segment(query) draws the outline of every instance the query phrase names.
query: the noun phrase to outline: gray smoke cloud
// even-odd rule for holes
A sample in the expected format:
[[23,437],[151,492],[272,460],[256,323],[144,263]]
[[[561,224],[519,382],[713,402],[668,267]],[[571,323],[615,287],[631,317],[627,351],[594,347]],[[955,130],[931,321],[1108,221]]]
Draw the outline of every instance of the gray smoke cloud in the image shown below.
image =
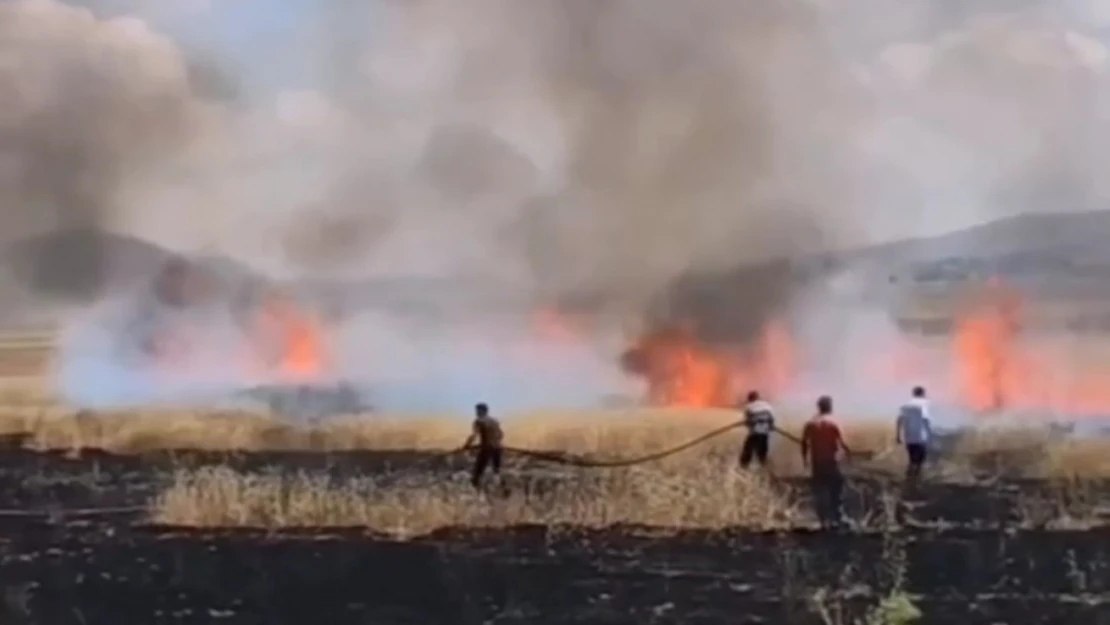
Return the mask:
[[[610,2],[599,4],[544,2],[524,8],[504,1],[485,0],[464,9],[443,1],[378,5],[340,88],[325,97],[291,93],[282,110],[318,131],[307,143],[293,142],[260,157],[271,167],[264,182],[281,190],[265,208],[275,231],[296,224],[282,240],[287,259],[301,268],[321,272],[355,270],[385,275],[480,276],[489,290],[527,291],[536,300],[585,302],[615,316],[639,314],[681,277],[723,271],[745,261],[792,257],[858,237],[861,198],[848,140],[870,121],[870,100],[822,37],[817,11],[801,2],[773,7],[710,0],[679,6],[664,2]],[[777,274],[741,287],[759,294],[731,312],[756,318],[785,305],[786,289]],[[239,167],[223,166],[204,177],[239,197],[263,185]],[[225,204],[206,187],[204,204]]]
[[147,162],[179,149],[193,133],[193,102],[189,79],[174,44],[134,19],[97,20],[89,11],[65,8],[48,2],[17,2],[0,5],[0,84],[3,90],[0,132],[0,229],[9,244],[32,235],[62,234],[20,247],[16,259],[20,276],[33,290],[51,295],[88,297],[96,291],[104,277],[106,253],[98,232],[115,219],[117,192],[126,178],[143,170]]
[[[578,307],[611,324],[693,318],[711,339],[746,342],[770,315],[817,313],[821,302],[795,299],[794,261],[821,250],[940,231],[1023,210],[1092,208],[1107,192],[1096,168],[1106,144],[1106,48],[1090,32],[1094,3],[1033,3],[1001,13],[991,2],[962,2],[958,10],[923,2],[889,5],[857,0],[782,3],[640,0],[511,2],[507,0],[379,2],[321,7],[306,20],[310,34],[269,65],[311,66],[316,88],[290,90],[264,101],[244,99],[219,51],[184,52],[131,17],[108,19],[48,0],[19,0],[1,6],[0,55],[0,83],[18,105],[4,113],[6,176],[0,176],[8,232],[107,225],[179,248],[219,251],[281,275],[467,284],[431,297],[433,308],[462,308],[462,296],[495,302],[524,334],[528,309],[549,302]],[[416,350],[415,379],[433,363],[458,359],[458,341],[437,320],[415,325],[377,314],[352,317],[341,343],[372,351]],[[52,263],[81,247],[37,255],[35,286],[44,290],[70,286]],[[492,342],[505,339],[475,314],[451,316],[454,334],[477,333]],[[114,1],[112,15],[149,10]],[[494,376],[492,382],[458,386],[496,390],[504,381]],[[615,353],[596,353],[591,359],[615,364]],[[757,270],[743,266],[768,259],[779,262]],[[155,21],[179,19],[163,6]]]

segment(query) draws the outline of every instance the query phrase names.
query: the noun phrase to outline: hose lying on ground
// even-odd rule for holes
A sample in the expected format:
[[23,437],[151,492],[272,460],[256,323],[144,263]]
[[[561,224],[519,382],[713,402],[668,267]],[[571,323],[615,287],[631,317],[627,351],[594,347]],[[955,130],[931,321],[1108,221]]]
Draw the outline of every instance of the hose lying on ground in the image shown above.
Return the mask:
[[653,462],[689,449],[744,425],[743,420],[716,429],[680,445],[650,454],[633,458],[609,460],[591,459],[566,453],[546,452],[508,447],[502,448],[506,452],[551,462],[586,468],[614,468],[625,467]]
[[[746,426],[746,421],[737,421],[713,430],[679,445],[639,457],[609,460],[594,459],[562,452],[549,452],[513,447],[501,447],[504,452],[553,463],[584,468],[620,468],[653,462],[687,450],[729,432]],[[802,439],[775,426],[774,431],[795,444],[802,445]],[[867,460],[876,457],[872,455],[849,452],[848,456]],[[470,447],[448,451],[443,455],[451,455],[476,448]],[[885,451],[878,456],[886,456]]]

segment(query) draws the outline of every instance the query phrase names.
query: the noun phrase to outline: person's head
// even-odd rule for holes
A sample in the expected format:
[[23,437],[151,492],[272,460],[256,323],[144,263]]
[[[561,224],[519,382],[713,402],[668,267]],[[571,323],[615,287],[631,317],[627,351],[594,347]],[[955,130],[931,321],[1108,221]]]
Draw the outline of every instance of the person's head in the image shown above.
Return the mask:
[[823,395],[818,398],[816,403],[818,414],[822,416],[831,414],[833,409],[833,402],[831,397],[827,395]]
[[912,389],[912,394],[914,398],[925,398],[926,394],[925,388],[921,386],[917,386]]
[[754,402],[760,400],[760,396],[759,391],[753,390],[748,393],[747,398],[747,402]]
[[489,412],[488,404],[484,403],[479,403],[475,405],[475,415],[478,417],[483,417],[488,416]]

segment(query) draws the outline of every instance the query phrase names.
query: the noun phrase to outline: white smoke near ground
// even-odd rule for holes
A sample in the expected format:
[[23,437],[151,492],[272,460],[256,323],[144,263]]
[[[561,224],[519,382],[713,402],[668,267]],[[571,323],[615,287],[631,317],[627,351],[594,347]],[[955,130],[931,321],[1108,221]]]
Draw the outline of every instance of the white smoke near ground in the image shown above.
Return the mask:
[[[628,389],[616,362],[625,326],[652,315],[711,320],[729,340],[746,341],[768,316],[794,317],[827,353],[862,353],[881,329],[838,332],[825,296],[799,298],[787,274],[754,272],[731,282],[718,277],[739,265],[951,229],[1020,211],[1093,208],[1107,191],[1097,171],[1106,139],[1106,49],[1083,24],[1084,3],[999,13],[988,3],[964,2],[958,14],[926,3],[670,1],[619,0],[597,3],[424,0],[354,9],[320,7],[309,22],[336,33],[294,53],[318,58],[321,89],[288,91],[266,102],[218,101],[197,84],[194,58],[135,17],[106,18],[49,0],[16,0],[0,6],[0,85],[6,147],[0,182],[7,236],[78,225],[135,234],[175,249],[224,254],[289,280],[327,279],[410,281],[414,284],[466,283],[465,298],[446,288],[423,305],[444,313],[479,300],[473,311],[417,322],[389,301],[346,317],[329,335],[341,362],[329,377],[360,379],[377,388],[382,409],[506,400],[520,408],[589,404]],[[110,368],[101,347],[131,333],[89,314],[72,320],[63,362],[74,366],[60,380],[73,402],[108,404],[208,388],[201,374],[180,372],[175,383],[152,381],[146,369]],[[590,318],[578,347],[536,337],[529,313],[540,306],[571,307]],[[37,291],[81,290],[90,280],[56,281],[58,249],[34,257]],[[675,284],[692,283],[727,293],[720,297],[674,302]],[[873,396],[866,382],[828,381],[852,399]],[[227,387],[252,381],[198,365]],[[814,364],[808,377],[827,380],[834,364]],[[95,250],[76,265],[98,270]],[[212,321],[203,340],[226,336]],[[79,166],[58,161],[57,153],[80,156]],[[221,51],[203,50],[219,66]],[[405,383],[386,383],[402,371]]]
[[[430,328],[423,324],[416,327],[405,319],[382,314],[368,313],[360,316],[350,333],[355,343],[344,350],[345,363],[339,367],[366,389],[371,402],[388,410],[415,413],[438,413],[458,411],[478,401],[491,401],[501,412],[516,413],[540,409],[592,409],[637,392],[639,388],[616,369],[608,354],[618,353],[622,345],[593,336],[565,340],[523,327],[515,319],[508,325],[486,322],[463,322]],[[388,359],[388,367],[367,368],[365,364]]]

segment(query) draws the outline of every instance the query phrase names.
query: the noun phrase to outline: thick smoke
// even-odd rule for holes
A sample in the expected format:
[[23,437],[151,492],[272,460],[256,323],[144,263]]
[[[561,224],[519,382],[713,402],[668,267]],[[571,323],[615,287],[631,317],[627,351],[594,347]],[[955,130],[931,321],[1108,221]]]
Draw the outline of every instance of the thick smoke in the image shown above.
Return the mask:
[[119,187],[148,163],[182,146],[192,134],[194,123],[189,79],[175,45],[134,19],[98,20],[88,11],[64,8],[50,2],[17,2],[0,5],[0,85],[3,89],[0,135],[0,228],[8,244],[34,235],[59,234],[20,246],[15,260],[19,277],[35,291],[50,295],[87,297],[95,293],[105,276],[107,254],[98,231],[113,224]]
[[[533,3],[525,7],[498,0],[486,0],[463,7],[444,1],[380,5],[344,83],[312,123],[343,128],[337,137],[314,136],[290,165],[299,170],[276,183],[283,192],[266,209],[295,225],[283,241],[290,262],[321,273],[348,269],[385,275],[412,273],[439,278],[478,277],[483,290],[525,292],[535,300],[588,302],[592,312],[638,316],[681,277],[723,271],[745,261],[793,257],[857,237],[860,197],[845,143],[869,121],[869,98],[826,42],[815,10],[803,4],[768,6],[712,0],[680,5],[665,2]],[[776,275],[743,283],[743,305],[732,310],[755,319],[786,304],[785,283]],[[222,166],[208,177],[230,192],[253,194],[260,183],[236,167]],[[284,171],[287,145],[263,160]],[[223,204],[207,188],[204,202]],[[267,215],[278,231],[288,224]]]
[[[438,383],[489,394],[520,383],[498,375],[499,350],[475,356],[462,337],[489,346],[528,334],[529,312],[546,305],[574,309],[590,316],[596,344],[625,324],[692,319],[707,338],[736,342],[751,340],[768,317],[786,315],[822,325],[824,298],[796,299],[797,281],[813,252],[954,228],[1016,211],[1093,207],[1106,191],[1095,169],[1105,145],[1105,47],[1085,35],[1079,13],[1045,3],[1003,15],[987,2],[962,2],[958,11],[930,3],[670,1],[638,0],[512,2],[508,0],[377,2],[322,7],[304,22],[316,30],[267,66],[311,67],[313,89],[285,91],[272,99],[242,98],[224,66],[212,73],[133,19],[97,20],[90,13],[45,0],[20,0],[0,6],[0,58],[12,59],[0,82],[19,104],[4,117],[12,166],[4,168],[5,222],[16,235],[37,228],[114,226],[175,248],[224,253],[285,276],[401,281],[426,290],[421,305],[437,313],[418,323],[382,302],[337,330],[353,364],[370,355],[414,352],[412,380],[451,361],[481,362],[481,384],[447,371]],[[72,270],[50,270],[82,246],[34,255],[33,285],[44,291],[71,288]],[[575,361],[583,371],[615,366],[616,354],[599,348]],[[204,67],[219,66],[220,51],[203,50]],[[567,391],[561,389],[521,401],[537,405]],[[77,266],[95,271],[95,251]],[[828,349],[853,348],[830,339]]]

